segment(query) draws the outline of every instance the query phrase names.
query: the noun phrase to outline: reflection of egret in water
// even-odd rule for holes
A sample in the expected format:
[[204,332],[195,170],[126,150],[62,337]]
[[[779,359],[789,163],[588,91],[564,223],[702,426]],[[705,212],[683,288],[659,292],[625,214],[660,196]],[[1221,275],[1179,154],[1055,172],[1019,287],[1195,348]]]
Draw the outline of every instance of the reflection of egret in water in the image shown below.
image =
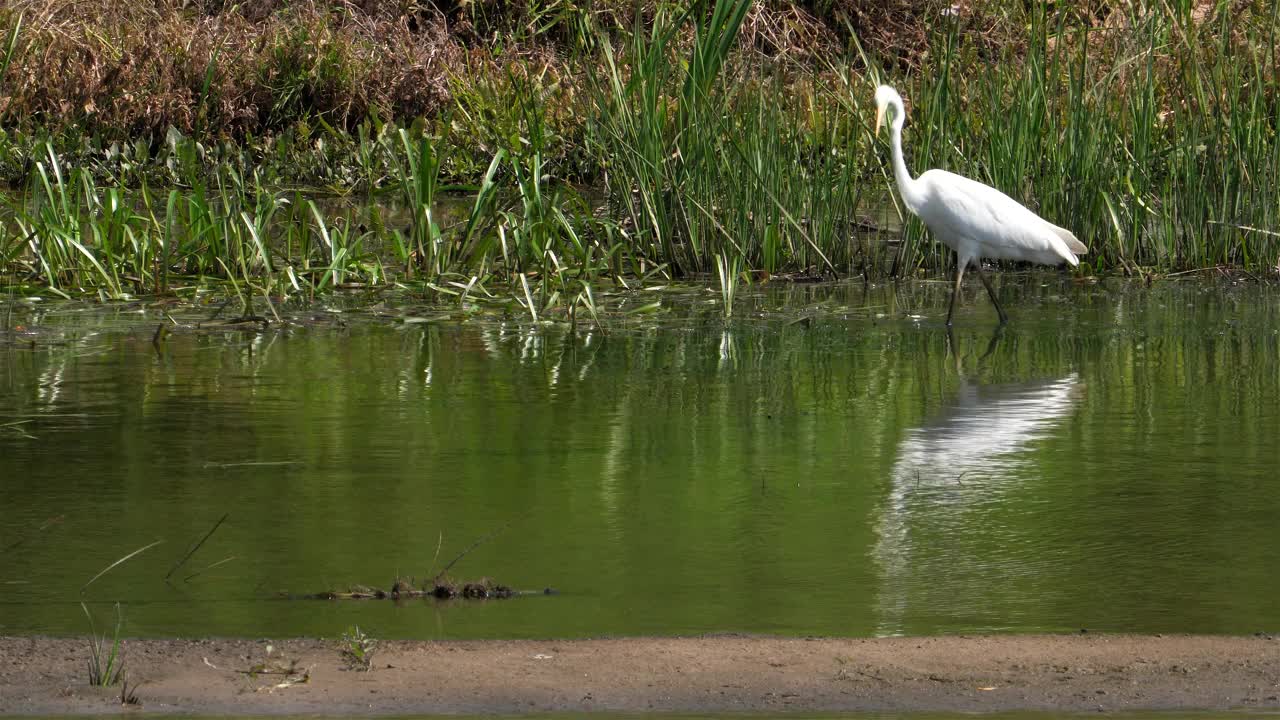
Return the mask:
[[906,434],[899,444],[889,494],[879,514],[879,535],[873,552],[880,569],[879,633],[892,634],[947,628],[999,629],[1016,626],[1016,618],[1008,616],[1012,576],[1036,572],[1025,563],[1050,562],[1050,558],[1030,546],[1019,522],[1009,522],[1020,510],[1009,507],[1022,500],[1019,489],[1040,474],[1030,451],[1034,442],[1050,436],[1075,405],[1079,380],[1075,374],[1060,379],[986,386],[964,380],[956,397],[942,412]]

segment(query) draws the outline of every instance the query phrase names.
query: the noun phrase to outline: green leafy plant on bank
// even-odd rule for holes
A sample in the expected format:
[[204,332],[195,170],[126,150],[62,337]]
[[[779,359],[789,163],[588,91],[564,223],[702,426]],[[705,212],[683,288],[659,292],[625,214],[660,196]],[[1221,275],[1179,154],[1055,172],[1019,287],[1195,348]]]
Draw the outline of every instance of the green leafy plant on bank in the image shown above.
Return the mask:
[[357,626],[351,626],[342,635],[339,653],[340,658],[347,669],[368,672],[372,670],[373,656],[378,646],[378,640],[368,635]]

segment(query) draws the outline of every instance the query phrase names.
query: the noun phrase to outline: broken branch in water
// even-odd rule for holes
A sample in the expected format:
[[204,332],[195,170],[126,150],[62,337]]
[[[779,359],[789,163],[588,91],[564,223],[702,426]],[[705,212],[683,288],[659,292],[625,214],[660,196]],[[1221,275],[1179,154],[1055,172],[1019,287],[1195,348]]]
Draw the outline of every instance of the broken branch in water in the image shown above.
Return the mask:
[[433,598],[439,600],[459,598],[468,599],[505,599],[522,596],[559,594],[552,587],[539,590],[519,590],[493,582],[487,578],[465,583],[456,583],[446,579],[442,581],[438,578],[417,586],[412,578],[395,580],[389,590],[365,586],[353,586],[346,591],[332,591],[296,596],[285,593],[280,594],[286,599],[331,600],[348,600],[389,599],[393,600]]

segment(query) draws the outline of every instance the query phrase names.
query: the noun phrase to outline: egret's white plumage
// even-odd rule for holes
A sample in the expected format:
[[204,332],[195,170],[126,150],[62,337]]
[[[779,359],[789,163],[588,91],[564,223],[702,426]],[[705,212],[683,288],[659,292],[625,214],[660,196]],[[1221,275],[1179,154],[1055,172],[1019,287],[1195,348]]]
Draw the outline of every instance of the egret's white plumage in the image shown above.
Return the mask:
[[927,225],[936,238],[957,253],[956,279],[947,318],[949,326],[965,268],[973,263],[1003,323],[1008,321],[981,266],[982,258],[1018,260],[1050,265],[1065,263],[1075,267],[1078,263],[1076,256],[1088,250],[1071,232],[1046,221],[1024,206],[995,188],[943,170],[934,169],[912,179],[903,159],[901,136],[905,115],[902,99],[892,87],[881,85],[876,91],[877,131],[887,113],[892,135],[892,156],[895,179],[905,205]]

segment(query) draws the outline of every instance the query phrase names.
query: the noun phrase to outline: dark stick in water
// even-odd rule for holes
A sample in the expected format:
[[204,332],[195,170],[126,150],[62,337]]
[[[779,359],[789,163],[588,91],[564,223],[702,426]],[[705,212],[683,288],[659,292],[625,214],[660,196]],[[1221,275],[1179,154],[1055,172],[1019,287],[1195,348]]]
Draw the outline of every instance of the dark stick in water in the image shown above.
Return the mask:
[[433,583],[438,583],[441,578],[447,573],[450,568],[468,554],[509,527],[509,523],[507,523],[479,539],[454,558],[437,574],[433,577]]
[[167,582],[170,578],[180,567],[186,563],[189,559],[212,535],[229,516],[229,513],[225,513],[203,537],[190,548],[187,552],[170,570],[163,579]]

